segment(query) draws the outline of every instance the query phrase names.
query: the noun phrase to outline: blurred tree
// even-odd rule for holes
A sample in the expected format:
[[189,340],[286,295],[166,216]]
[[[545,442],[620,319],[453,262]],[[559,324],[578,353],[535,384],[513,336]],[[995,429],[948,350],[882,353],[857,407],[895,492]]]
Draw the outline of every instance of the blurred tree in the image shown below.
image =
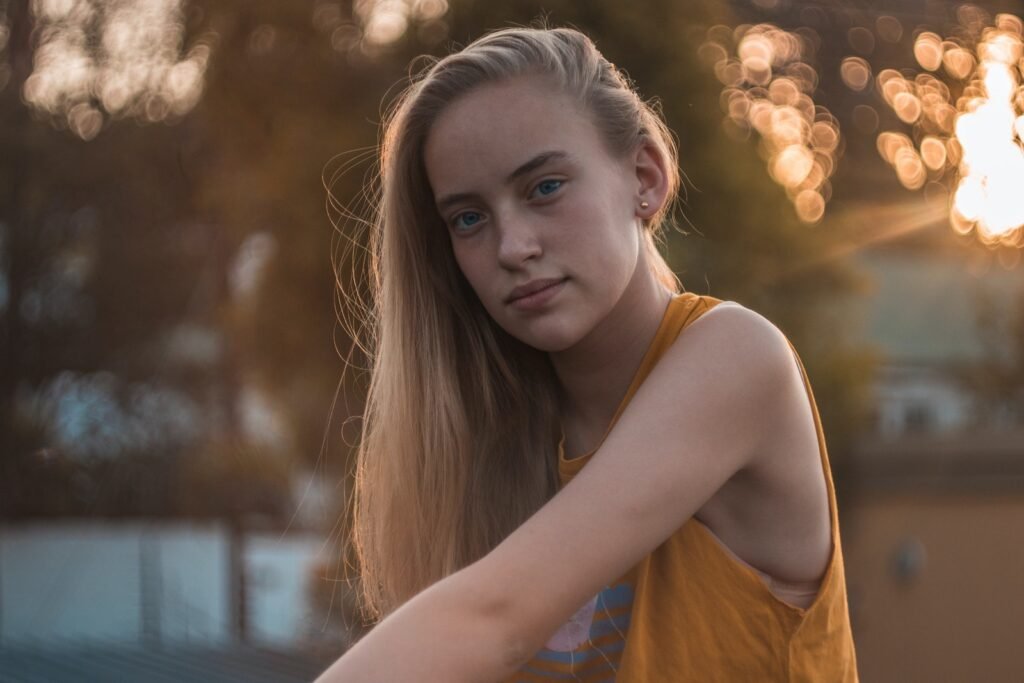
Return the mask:
[[[230,442],[244,440],[237,427],[237,375],[225,351],[220,329],[227,292],[225,272],[232,253],[220,227],[198,219],[193,183],[182,163],[182,150],[201,143],[207,128],[195,114],[168,126],[138,125],[110,114],[101,129],[76,127],[75,108],[58,99],[51,109],[32,105],[24,98],[33,69],[42,68],[38,42],[78,29],[62,25],[40,37],[41,4],[13,3],[6,8],[7,48],[10,76],[0,91],[0,178],[0,270],[4,292],[0,309],[0,510],[4,518],[56,514],[95,515],[175,514],[181,506],[174,485],[182,453],[226,432]],[[209,514],[231,514],[236,510],[223,496],[204,506]],[[62,4],[76,12],[89,3]],[[289,514],[288,504],[279,505],[278,516]],[[287,480],[277,481],[278,490],[288,491]],[[88,24],[95,33],[104,24]],[[239,477],[223,474],[226,483]]]
[[[0,230],[0,270],[4,292],[0,323],[0,512],[5,516],[63,512],[80,514],[92,510],[92,502],[65,492],[72,473],[90,469],[90,463],[64,460],[81,445],[127,445],[110,439],[113,419],[89,419],[93,407],[117,405],[129,411],[153,406],[144,399],[133,407],[129,401],[144,398],[138,378],[153,379],[158,373],[143,358],[182,309],[189,293],[174,289],[175,274],[186,270],[182,252],[161,247],[167,222],[180,215],[187,202],[173,192],[155,193],[156,181],[146,174],[161,142],[159,135],[143,136],[139,130],[120,130],[121,140],[110,144],[122,154],[110,154],[45,124],[45,118],[26,107],[20,95],[32,68],[34,19],[27,3],[11,3],[6,9],[8,77],[0,94],[0,148]],[[57,385],[76,391],[77,404],[52,391]],[[103,369],[115,370],[125,381],[109,381],[115,376],[94,374]],[[100,493],[112,491],[109,479]],[[68,426],[63,438],[56,433]]]
[[981,340],[982,351],[978,360],[959,363],[953,369],[955,377],[974,400],[973,426],[979,428],[1024,427],[1024,286],[1019,288],[1008,303],[981,289],[973,291],[976,330]]
[[[259,234],[272,255],[258,276],[250,281],[235,280],[224,319],[232,357],[247,380],[264,387],[287,414],[298,461],[313,464],[321,457],[339,472],[345,451],[331,438],[326,452],[320,450],[342,367],[335,346],[344,353],[348,339],[334,339],[332,251],[332,227],[326,216],[322,172],[333,153],[374,144],[376,132],[362,123],[376,119],[377,103],[385,85],[373,63],[354,70],[332,45],[325,27],[314,24],[316,4],[268,0],[261,2],[212,2],[196,4],[219,37],[207,91],[199,112],[208,131],[204,145],[184,150],[183,162],[193,178],[198,211],[206,220],[221,227],[232,254],[250,237]],[[344,177],[340,191],[349,197],[357,193],[361,177]],[[342,403],[358,400],[343,392]]]

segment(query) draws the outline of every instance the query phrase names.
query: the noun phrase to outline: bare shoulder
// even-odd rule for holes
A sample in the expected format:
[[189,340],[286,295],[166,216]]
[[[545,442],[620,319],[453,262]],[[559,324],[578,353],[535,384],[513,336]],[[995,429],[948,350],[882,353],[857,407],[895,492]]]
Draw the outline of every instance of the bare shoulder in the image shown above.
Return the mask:
[[[675,355],[700,354],[716,365],[719,380],[728,384],[736,391],[756,396],[762,401],[761,409],[753,413],[769,416],[774,420],[783,419],[813,423],[802,372],[794,349],[785,334],[771,321],[761,314],[734,301],[723,301],[704,313],[684,330],[668,353]],[[760,448],[756,456],[762,460],[773,457],[777,448]],[[774,428],[762,435],[778,434],[781,424],[775,421]],[[664,369],[671,372],[674,363],[669,362]],[[757,382],[764,383],[763,391],[755,386]],[[732,419],[740,418],[741,414],[733,414]]]
[[790,343],[782,331],[772,322],[761,314],[734,301],[722,301],[703,313],[683,330],[667,352],[663,370],[672,372],[680,356],[702,356],[724,375],[720,379],[742,385],[746,382],[791,379],[794,371],[799,373]]
[[[686,328],[688,330],[694,328],[699,324],[704,327],[711,325],[718,325],[732,332],[741,332],[766,335],[787,344],[785,337],[775,324],[759,313],[735,301],[725,300],[714,305]],[[712,319],[716,323],[709,323]]]
[[[830,527],[827,492],[816,426],[811,402],[794,348],[782,332],[766,318],[734,302],[722,302],[691,324],[698,343],[725,345],[724,356],[736,359],[738,365],[745,364],[747,374],[766,384],[764,392],[751,385],[748,390],[759,399],[761,406],[739,411],[730,417],[749,420],[751,430],[759,435],[758,446],[741,470],[703,505],[695,515],[725,541],[732,551],[750,564],[783,580],[804,581],[819,578],[829,557]],[[726,378],[737,393],[744,384],[738,377]]]

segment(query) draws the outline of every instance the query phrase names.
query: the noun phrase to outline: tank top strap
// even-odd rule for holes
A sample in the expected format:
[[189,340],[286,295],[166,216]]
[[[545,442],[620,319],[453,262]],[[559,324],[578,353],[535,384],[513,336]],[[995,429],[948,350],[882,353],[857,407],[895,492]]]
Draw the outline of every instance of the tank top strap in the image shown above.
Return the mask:
[[558,445],[558,456],[559,474],[563,486],[581,470],[583,466],[603,442],[640,386],[666,351],[685,328],[723,300],[706,295],[699,295],[689,292],[674,294],[668,305],[661,322],[637,368],[631,382],[597,445],[591,451],[573,458],[567,458],[564,451],[564,434]]

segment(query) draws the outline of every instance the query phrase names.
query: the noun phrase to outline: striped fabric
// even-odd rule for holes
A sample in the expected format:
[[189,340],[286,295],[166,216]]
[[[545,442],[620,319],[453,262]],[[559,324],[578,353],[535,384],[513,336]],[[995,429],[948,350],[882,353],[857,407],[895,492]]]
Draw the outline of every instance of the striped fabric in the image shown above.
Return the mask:
[[514,680],[523,682],[544,681],[614,681],[626,642],[630,622],[634,591],[630,582],[622,582],[605,588],[582,608],[550,638],[545,648],[538,652],[529,663],[522,668]]

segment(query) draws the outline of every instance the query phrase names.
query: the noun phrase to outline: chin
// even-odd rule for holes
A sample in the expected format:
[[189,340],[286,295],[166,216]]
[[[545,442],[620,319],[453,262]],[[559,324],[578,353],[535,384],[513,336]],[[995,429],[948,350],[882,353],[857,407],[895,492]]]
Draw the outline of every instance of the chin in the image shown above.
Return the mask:
[[550,343],[532,343],[528,340],[521,340],[528,345],[542,352],[549,353],[556,353],[567,350],[569,348],[574,344],[571,343],[558,343],[554,342]]
[[543,352],[554,353],[566,350],[575,345],[580,339],[580,335],[572,334],[564,330],[518,330],[509,332],[525,344]]

